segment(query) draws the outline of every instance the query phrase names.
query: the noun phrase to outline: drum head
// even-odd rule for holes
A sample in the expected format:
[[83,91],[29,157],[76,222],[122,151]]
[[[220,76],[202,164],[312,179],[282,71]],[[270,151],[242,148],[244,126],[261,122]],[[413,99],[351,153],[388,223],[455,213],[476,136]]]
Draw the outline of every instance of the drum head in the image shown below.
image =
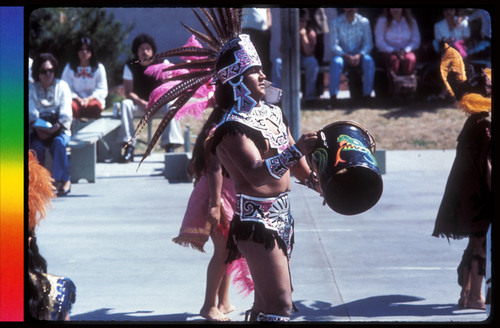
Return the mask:
[[328,182],[324,191],[324,196],[328,206],[338,213],[345,215],[355,215],[366,211],[371,208],[377,203],[381,196],[383,187],[380,174],[369,167],[357,165],[337,172]]

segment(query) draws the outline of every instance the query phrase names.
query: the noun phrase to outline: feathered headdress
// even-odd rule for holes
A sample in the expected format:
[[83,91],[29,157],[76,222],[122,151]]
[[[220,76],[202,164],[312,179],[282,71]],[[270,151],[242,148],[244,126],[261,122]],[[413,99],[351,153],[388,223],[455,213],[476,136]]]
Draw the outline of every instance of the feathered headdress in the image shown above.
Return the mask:
[[458,107],[468,114],[491,111],[491,69],[487,68],[483,69],[479,73],[475,73],[472,66],[466,67],[461,55],[455,48],[451,47],[448,43],[444,42],[441,47],[442,55],[440,67],[441,76],[448,92],[458,100]]
[[[242,8],[200,8],[201,16],[196,10],[192,9],[202,26],[204,33],[187,26],[181,22],[182,26],[195,36],[205,46],[191,44],[160,53],[146,60],[158,60],[170,57],[187,57],[191,59],[180,63],[161,68],[161,73],[171,74],[164,80],[165,84],[152,94],[154,99],[148,106],[145,114],[136,129],[132,139],[134,139],[146,124],[161,107],[171,102],[170,109],[163,118],[151,140],[139,164],[149,155],[164,130],[179,111],[197,92],[201,88],[219,81],[223,84],[230,82],[234,90],[235,99],[242,110],[250,110],[255,104],[242,80],[233,84],[230,80],[243,74],[249,67],[261,65],[260,59],[248,35],[241,34],[241,22]],[[229,54],[230,61],[226,62]],[[174,86],[173,81],[178,81]]]
[[55,188],[52,183],[53,180],[49,171],[40,164],[39,163],[32,151],[29,151],[29,156],[28,169],[29,173],[28,190],[28,200],[29,222],[29,230],[33,231],[40,222],[41,220],[45,218],[47,211],[51,204],[51,199],[55,197]]

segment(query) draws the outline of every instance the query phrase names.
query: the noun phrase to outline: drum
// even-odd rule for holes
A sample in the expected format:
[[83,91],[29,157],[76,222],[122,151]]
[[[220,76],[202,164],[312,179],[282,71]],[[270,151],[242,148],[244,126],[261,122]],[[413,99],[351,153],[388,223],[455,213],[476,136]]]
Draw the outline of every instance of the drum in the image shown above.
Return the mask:
[[381,197],[383,188],[382,177],[375,158],[375,141],[371,134],[362,126],[358,123],[353,121],[339,121],[328,125],[319,131],[318,146],[312,153],[306,156],[307,160],[313,171],[317,174],[325,201],[332,210],[344,215],[352,215],[359,214],[373,207]]

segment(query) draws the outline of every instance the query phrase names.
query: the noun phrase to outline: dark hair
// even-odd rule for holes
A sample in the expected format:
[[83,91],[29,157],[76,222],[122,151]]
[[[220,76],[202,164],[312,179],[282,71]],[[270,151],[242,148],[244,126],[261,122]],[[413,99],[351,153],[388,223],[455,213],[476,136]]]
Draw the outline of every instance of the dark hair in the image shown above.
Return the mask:
[[36,237],[32,231],[30,231],[29,235],[31,239],[29,244],[28,251],[29,284],[28,312],[30,319],[41,320],[47,320],[49,313],[48,307],[50,303],[48,293],[44,291],[50,290],[50,283],[46,277],[42,274],[47,272],[47,262],[39,252],[36,241]]
[[[217,82],[216,86],[216,90],[214,94],[215,100],[217,105],[227,110],[231,109],[235,103],[233,92],[233,89],[229,82],[223,84],[219,82]],[[240,79],[239,75],[238,77],[233,78],[233,80]]]
[[72,69],[76,72],[77,68],[80,64],[80,60],[78,54],[83,45],[86,45],[88,49],[91,53],[90,62],[90,66],[92,67],[92,71],[96,70],[98,66],[98,62],[96,56],[92,42],[93,41],[89,38],[84,36],[85,37],[81,37],[76,43],[75,46],[74,51],[71,58],[69,63],[71,68]]
[[223,117],[225,113],[225,109],[217,105],[216,105],[209,116],[201,129],[200,133],[199,133],[192,151],[193,156],[190,163],[189,168],[189,173],[196,178],[194,180],[198,180],[199,178],[206,169],[205,145],[205,141],[207,138],[211,129],[219,123]]
[[50,53],[39,53],[34,59],[32,66],[32,77],[35,81],[39,82],[39,77],[40,68],[45,61],[49,61],[52,65],[56,74],[58,71],[58,62],[56,58]]
[[[410,29],[414,29],[413,28],[414,19],[410,8],[402,8],[402,17],[404,17]],[[390,8],[384,8],[383,13],[383,14],[386,18],[386,29],[389,28],[392,22],[393,18],[390,12]]]
[[153,55],[156,54],[157,48],[155,41],[150,35],[143,33],[135,37],[132,43],[132,48],[131,48],[133,55],[135,59],[138,59],[138,55],[137,53],[139,48],[141,44],[146,43],[147,43],[152,47],[153,51]]
[[309,14],[307,10],[308,9],[303,8],[300,8],[299,13],[299,20],[311,21],[310,20]]

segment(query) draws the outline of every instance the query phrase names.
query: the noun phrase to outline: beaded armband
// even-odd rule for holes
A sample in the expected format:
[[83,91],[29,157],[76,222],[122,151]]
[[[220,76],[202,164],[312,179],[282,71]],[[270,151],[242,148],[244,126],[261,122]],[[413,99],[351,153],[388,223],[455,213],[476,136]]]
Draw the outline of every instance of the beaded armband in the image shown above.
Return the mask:
[[295,145],[286,148],[278,155],[272,157],[265,160],[266,165],[270,174],[276,179],[280,179],[288,170],[298,162],[303,155],[298,149]]

